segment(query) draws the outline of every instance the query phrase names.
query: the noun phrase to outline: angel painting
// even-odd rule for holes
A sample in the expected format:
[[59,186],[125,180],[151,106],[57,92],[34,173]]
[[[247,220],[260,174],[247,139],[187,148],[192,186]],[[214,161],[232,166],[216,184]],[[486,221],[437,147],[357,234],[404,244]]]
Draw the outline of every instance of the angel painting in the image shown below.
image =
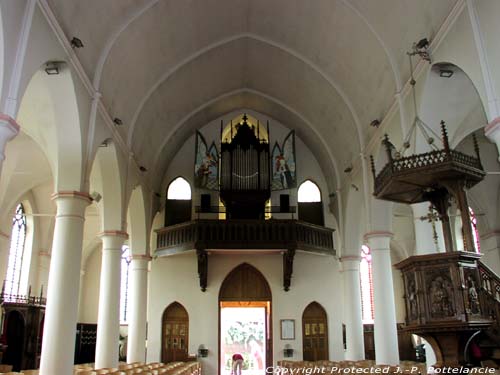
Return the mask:
[[282,147],[276,142],[272,152],[272,158],[271,165],[273,172],[272,190],[280,190],[294,188],[296,187],[295,151],[295,135],[294,131],[291,131],[284,140]]
[[197,131],[196,136],[195,172],[195,181],[196,187],[216,190],[218,185],[218,158],[219,158],[217,149],[214,142],[209,149],[203,135]]

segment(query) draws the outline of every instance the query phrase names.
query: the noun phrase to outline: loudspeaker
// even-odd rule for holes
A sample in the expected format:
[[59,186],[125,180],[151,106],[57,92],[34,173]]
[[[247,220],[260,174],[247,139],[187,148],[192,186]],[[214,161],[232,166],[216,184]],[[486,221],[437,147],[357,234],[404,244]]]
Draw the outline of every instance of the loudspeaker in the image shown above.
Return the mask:
[[280,212],[283,213],[288,213],[290,210],[290,196],[287,194],[280,194]]
[[201,211],[207,213],[205,212],[210,212],[211,202],[211,195],[209,194],[201,194]]

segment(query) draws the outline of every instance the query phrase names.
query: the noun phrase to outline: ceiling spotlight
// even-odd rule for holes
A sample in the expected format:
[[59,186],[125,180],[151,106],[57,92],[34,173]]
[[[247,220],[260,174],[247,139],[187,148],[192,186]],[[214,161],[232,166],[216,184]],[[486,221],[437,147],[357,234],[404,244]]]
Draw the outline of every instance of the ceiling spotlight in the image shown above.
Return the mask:
[[64,63],[62,62],[54,61],[52,62],[47,62],[44,71],[49,75],[58,75],[60,72],[60,66]]
[[114,118],[113,121],[114,124],[118,126],[119,126],[123,125],[123,121],[119,118]]
[[452,70],[448,69],[440,69],[439,73],[441,78],[449,78],[453,76],[454,72]]
[[381,123],[380,120],[376,119],[374,119],[370,124],[370,126],[377,128],[379,127]]
[[346,167],[344,170],[345,173],[348,173],[352,172],[353,168],[351,164],[350,166]]
[[145,166],[140,166],[139,168],[141,172],[147,172],[147,168],[143,167]]
[[108,143],[106,140],[102,142],[99,146],[100,147],[108,147]]
[[75,37],[73,37],[70,42],[72,48],[83,48],[84,46],[83,42],[79,38]]

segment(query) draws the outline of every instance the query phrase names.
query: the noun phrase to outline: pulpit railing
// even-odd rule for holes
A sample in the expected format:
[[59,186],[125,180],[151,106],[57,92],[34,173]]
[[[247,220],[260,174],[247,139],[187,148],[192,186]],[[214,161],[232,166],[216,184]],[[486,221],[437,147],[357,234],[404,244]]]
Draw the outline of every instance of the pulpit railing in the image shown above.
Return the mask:
[[159,229],[157,233],[157,255],[170,255],[178,251],[198,249],[294,249],[335,255],[333,236],[333,229],[323,227],[296,220],[197,220]]
[[479,158],[471,156],[455,150],[438,150],[414,155],[390,160],[375,178],[375,195],[384,186],[392,176],[409,171],[415,171],[421,168],[424,169],[430,167],[430,166],[437,167],[441,164],[448,163],[454,163],[463,168],[468,168],[482,170],[483,167]]
[[483,263],[479,260],[478,264],[478,268],[480,276],[481,289],[482,293],[483,305],[493,322],[493,327],[499,335],[500,333],[500,279],[498,275]]

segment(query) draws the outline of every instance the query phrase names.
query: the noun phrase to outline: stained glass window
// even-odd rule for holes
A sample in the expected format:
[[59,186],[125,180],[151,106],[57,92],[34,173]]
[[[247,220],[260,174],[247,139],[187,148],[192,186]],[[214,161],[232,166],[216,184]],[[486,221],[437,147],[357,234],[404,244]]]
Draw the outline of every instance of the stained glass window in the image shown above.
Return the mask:
[[129,302],[128,298],[129,296],[128,292],[129,287],[130,271],[131,258],[130,249],[126,244],[122,248],[121,267],[121,271],[120,304],[120,321],[123,325],[128,322],[128,316]]
[[11,295],[18,295],[20,292],[20,282],[23,269],[22,269],[27,227],[26,222],[25,210],[22,204],[19,204],[16,208],[15,214],[13,218],[12,227],[10,248],[8,265],[5,286],[5,293]]
[[372,258],[371,251],[369,247],[363,244],[361,252],[360,274],[362,309],[362,319],[364,324],[373,324],[374,320],[373,288],[372,275]]

